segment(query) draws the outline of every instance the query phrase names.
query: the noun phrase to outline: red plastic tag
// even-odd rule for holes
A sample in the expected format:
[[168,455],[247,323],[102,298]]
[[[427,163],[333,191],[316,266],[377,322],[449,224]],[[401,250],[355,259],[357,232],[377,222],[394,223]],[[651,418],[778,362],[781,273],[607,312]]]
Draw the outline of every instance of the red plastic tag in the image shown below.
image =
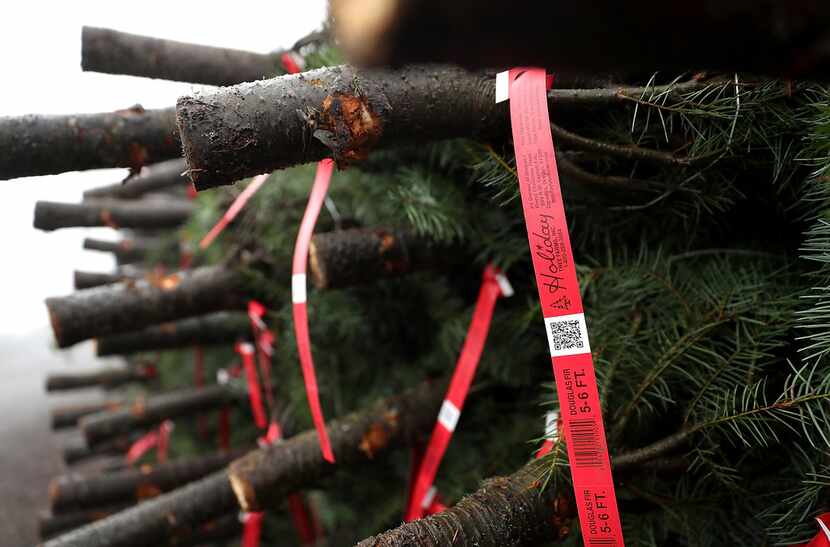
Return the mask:
[[158,444],[158,431],[154,430],[147,433],[132,443],[125,456],[126,461],[130,466],[134,463],[151,449]]
[[335,461],[326,429],[319,398],[318,388],[312,355],[309,335],[306,296],[306,269],[310,240],[327,192],[334,165],[333,159],[324,159],[319,162],[309,200],[300,227],[295,246],[292,267],[292,294],[294,326],[297,346],[308,400],[313,420],[318,434],[321,451],[325,460],[331,463]]
[[[530,248],[552,360],[575,494],[584,542],[588,546],[624,545],[602,418],[597,385],[561,193],[548,114],[545,70],[538,68],[514,68],[507,73],[512,129],[523,209]],[[505,90],[497,85],[497,97]],[[504,82],[504,76],[500,75],[496,82]]]
[[242,515],[243,523],[243,530],[242,547],[258,547],[260,543],[261,530],[264,513],[262,512],[249,512]]
[[248,343],[237,343],[235,349],[242,359],[247,382],[247,387],[251,408],[255,423],[258,428],[263,429],[267,427],[268,422],[262,400],[261,393],[254,357],[254,347]]
[[404,519],[408,522],[422,517],[432,505],[435,498],[435,491],[433,484],[439,466],[459,418],[485,344],[496,302],[499,296],[509,296],[513,292],[500,272],[490,264],[484,271],[482,283],[471,322],[446,395],[435,426],[417,472],[417,477],[411,491]]
[[793,545],[793,547],[830,547],[830,513],[824,513],[814,518],[819,526],[819,530],[816,536],[810,542]]
[[215,239],[238,214],[253,195],[255,194],[268,178],[268,174],[264,174],[255,176],[248,185],[237,197],[228,209],[220,219],[199,243],[200,249],[206,249]]
[[282,64],[286,71],[290,74],[299,73],[302,69],[301,65],[305,63],[301,56],[292,52],[286,52],[281,55],[281,60]]

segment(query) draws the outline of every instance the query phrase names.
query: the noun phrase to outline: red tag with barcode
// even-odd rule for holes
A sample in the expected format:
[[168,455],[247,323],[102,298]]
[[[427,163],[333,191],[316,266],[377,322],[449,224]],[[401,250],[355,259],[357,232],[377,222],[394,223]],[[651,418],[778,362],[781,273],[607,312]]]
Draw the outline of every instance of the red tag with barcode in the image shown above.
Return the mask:
[[602,417],[595,374],[564,209],[548,115],[545,70],[538,68],[516,68],[497,76],[496,101],[510,99],[510,114],[522,204],[532,259],[552,360],[576,501],[584,543],[589,546],[624,546]]

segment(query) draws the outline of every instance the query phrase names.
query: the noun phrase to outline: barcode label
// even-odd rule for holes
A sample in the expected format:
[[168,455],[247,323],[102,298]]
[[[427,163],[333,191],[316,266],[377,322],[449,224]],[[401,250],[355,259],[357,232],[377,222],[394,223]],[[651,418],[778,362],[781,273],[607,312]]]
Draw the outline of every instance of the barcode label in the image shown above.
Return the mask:
[[601,444],[599,440],[599,424],[597,420],[591,419],[570,419],[568,442],[572,445],[574,461],[572,463],[575,467],[590,468],[602,468],[604,463],[603,457],[604,453],[601,448]]
[[590,348],[584,314],[581,313],[545,318],[545,322],[550,350],[552,357],[558,357],[586,353],[590,353]]

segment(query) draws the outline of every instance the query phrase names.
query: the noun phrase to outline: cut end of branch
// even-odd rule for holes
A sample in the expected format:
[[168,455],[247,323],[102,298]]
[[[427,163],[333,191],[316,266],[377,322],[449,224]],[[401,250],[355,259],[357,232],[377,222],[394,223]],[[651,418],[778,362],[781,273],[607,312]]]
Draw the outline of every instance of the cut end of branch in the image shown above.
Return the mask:
[[313,237],[309,244],[309,268],[311,280],[315,288],[319,290],[327,288],[328,282],[323,262],[320,261],[318,255],[317,247]]
[[243,511],[248,512],[257,510],[256,498],[254,490],[251,484],[243,478],[234,473],[234,466],[232,466],[228,474],[229,481],[240,507]]
[[46,299],[45,303],[47,308],[50,323],[58,348],[64,348],[72,344],[66,342],[64,339],[59,316],[54,307],[59,300],[59,298],[51,297]]

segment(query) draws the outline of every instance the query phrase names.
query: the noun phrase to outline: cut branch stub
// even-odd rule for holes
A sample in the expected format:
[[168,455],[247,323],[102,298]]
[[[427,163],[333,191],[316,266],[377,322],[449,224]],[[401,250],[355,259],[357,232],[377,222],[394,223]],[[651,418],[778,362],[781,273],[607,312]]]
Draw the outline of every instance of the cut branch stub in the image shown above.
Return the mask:
[[111,504],[127,502],[134,504],[194,481],[224,467],[234,459],[242,455],[242,451],[211,454],[194,458],[179,460],[154,466],[144,465],[139,469],[126,469],[112,473],[82,475],[75,473],[59,476],[51,481],[49,491],[52,513],[61,513],[102,507]]
[[205,410],[220,407],[240,399],[245,394],[228,386],[220,385],[212,385],[200,388],[193,388],[174,391],[144,399],[139,399],[129,406],[110,411],[105,411],[85,416],[79,421],[80,428],[88,445],[93,447],[120,435],[149,427],[168,419],[200,413]]
[[309,249],[309,267],[311,280],[317,289],[335,288],[356,285],[374,281],[381,278],[398,276],[414,271],[444,266],[458,260],[459,253],[451,251],[448,246],[439,245],[428,239],[403,231],[381,228],[370,229],[356,228],[326,233],[316,234],[311,241]]
[[187,221],[194,209],[193,203],[182,200],[166,200],[124,201],[103,199],[92,202],[69,203],[38,201],[35,208],[34,228],[49,231],[62,228],[77,227],[99,227],[153,229],[177,227]]
[[84,26],[82,32],[82,58],[81,65],[83,70],[116,74],[121,74],[219,86],[226,86],[273,76],[285,72],[279,68],[281,52],[263,54],[239,50],[194,44],[132,34],[109,29]]
[[186,272],[180,272],[155,280],[141,280],[129,283],[110,285],[83,290],[64,297],[53,297],[46,300],[52,327],[58,346],[63,348],[87,339],[136,330],[174,320],[224,310],[243,309],[246,301],[244,274],[220,267],[205,267]]
[[85,238],[83,241],[83,248],[87,250],[92,250],[104,252],[109,252],[115,255],[118,264],[130,264],[144,261],[148,254],[167,246],[164,242],[156,239],[123,239],[119,241],[104,240],[93,238]]
[[[327,427],[338,462],[333,465],[322,459],[316,432],[312,430],[280,443],[252,452],[233,463],[228,470],[219,471],[197,481],[45,543],[44,547],[122,547],[153,544],[177,533],[179,529],[192,527],[237,509],[238,504],[245,508],[257,508],[281,501],[288,495],[306,486],[312,481],[330,474],[346,465],[377,457],[386,450],[420,438],[433,426],[446,386],[445,382],[432,384],[424,383],[399,396],[382,401],[368,409],[328,423]],[[233,491],[245,492],[244,497],[236,498]]]
[[175,128],[175,113],[173,109],[145,110],[138,105],[130,108],[110,113],[42,116],[0,117],[0,176],[0,180],[29,176],[55,174],[69,171],[116,167],[128,167],[138,171],[143,165],[181,156],[179,138]]
[[87,415],[106,410],[114,410],[120,408],[123,402],[114,400],[97,403],[70,405],[53,408],[51,412],[51,421],[53,430],[75,426],[82,417]]
[[198,190],[231,183],[244,177],[321,159],[333,155],[340,165],[363,158],[375,147],[411,142],[421,142],[461,136],[473,137],[505,132],[506,126],[506,104],[495,105],[492,75],[473,73],[446,66],[413,66],[396,71],[386,70],[358,71],[348,66],[339,66],[279,77],[269,80],[242,84],[213,92],[180,98],[177,107],[177,118],[190,175]]
[[179,158],[143,167],[141,172],[128,178],[122,182],[88,190],[83,193],[84,199],[101,198],[136,199],[148,193],[161,191],[177,187],[185,188],[189,181],[185,175],[186,165],[184,159]]
[[142,367],[133,367],[131,368],[110,368],[88,372],[52,374],[47,377],[46,384],[46,392],[57,391],[99,386],[106,388],[111,388],[131,382],[142,382],[150,380],[153,376],[150,370]]
[[538,460],[529,464],[510,476],[488,479],[478,491],[465,497],[454,506],[438,514],[403,524],[399,527],[360,542],[357,547],[431,547],[447,545],[473,545],[483,547],[498,547],[539,545],[544,542],[564,539],[570,531],[570,523],[576,511],[569,496],[559,494],[550,487],[543,489],[548,462]]
[[103,356],[170,349],[196,345],[218,345],[232,343],[251,334],[250,320],[245,313],[234,313],[218,312],[216,313],[150,327],[139,331],[98,338],[96,342],[96,351],[98,356]]

